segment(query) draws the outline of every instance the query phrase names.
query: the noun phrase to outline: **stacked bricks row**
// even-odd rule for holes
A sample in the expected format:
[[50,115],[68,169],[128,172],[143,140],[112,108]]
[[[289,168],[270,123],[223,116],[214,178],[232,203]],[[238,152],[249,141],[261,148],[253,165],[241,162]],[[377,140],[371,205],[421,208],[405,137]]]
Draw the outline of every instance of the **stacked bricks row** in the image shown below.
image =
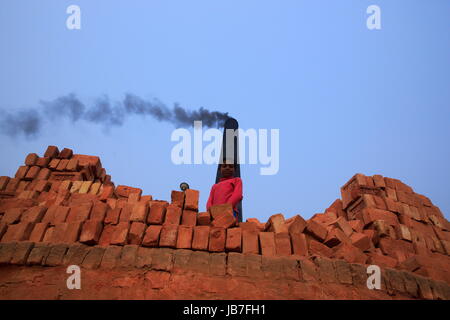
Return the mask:
[[[147,247],[162,247],[214,252],[233,252],[271,256],[314,256],[344,260],[351,263],[370,263],[391,268],[400,268],[423,275],[450,281],[445,271],[449,261],[449,233],[448,222],[428,198],[414,193],[412,189],[398,180],[377,176],[369,177],[357,174],[341,188],[342,200],[337,200],[323,213],[314,215],[308,222],[298,215],[286,220],[282,214],[273,215],[265,224],[253,218],[239,224],[234,218],[231,205],[212,206],[208,212],[198,212],[199,191],[194,190],[172,191],[171,202],[155,200],[150,196],[143,196],[141,189],[120,185],[116,187],[111,183],[102,183],[97,176],[102,170],[98,157],[76,155],[69,149],[59,150],[55,147],[49,147],[43,158],[50,158],[48,164],[42,168],[38,165],[47,162],[33,154],[28,156],[23,167],[19,168],[16,178],[0,177],[0,242],[19,241],[29,241],[47,243],[71,243],[78,242],[105,247],[109,245],[135,245]],[[50,171],[48,179],[30,179],[29,170],[34,167],[39,167]],[[72,173],[90,170],[92,179],[73,181]],[[69,171],[71,162],[78,171]],[[62,180],[52,179],[58,174]]]
[[426,197],[416,193],[408,186],[399,180],[380,176],[381,175],[368,176],[357,174],[341,188],[342,201],[340,205],[336,203],[326,210],[339,214],[348,219],[349,223],[362,226],[362,231],[370,238],[374,249],[367,252],[370,262],[409,270],[419,274],[449,280],[447,273],[450,251],[450,225],[437,207]]
[[[38,265],[51,267],[65,265],[77,265],[87,269],[120,269],[143,268],[174,273],[184,273],[188,272],[209,274],[215,276],[248,277],[261,279],[278,280],[283,279],[302,282],[316,282],[326,284],[335,284],[367,290],[367,265],[349,263],[343,260],[332,260],[316,256],[312,259],[301,258],[269,257],[258,255],[247,255],[235,253],[209,253],[200,251],[146,248],[135,245],[101,247],[97,246],[88,246],[81,244],[51,244],[28,242],[0,243],[0,265],[8,264],[19,265]],[[450,286],[444,282],[432,280],[406,271],[400,271],[387,268],[382,270],[382,276],[381,289],[390,295],[422,299],[439,299],[446,300],[450,299]]]
[[152,201],[150,196],[141,196],[140,189],[124,187],[117,198],[107,198],[106,202],[98,201],[85,202],[87,195],[79,194],[75,199],[71,198],[72,207],[52,206],[44,216],[45,207],[33,207],[27,211],[39,211],[36,219],[21,219],[22,210],[9,210],[4,222],[14,225],[4,231],[3,242],[29,240],[56,243],[60,242],[71,243],[78,241],[90,245],[124,245],[131,244],[149,247],[161,247],[198,250],[214,252],[238,252],[271,256],[318,256],[343,259],[352,263],[364,263],[369,262],[393,268],[398,266],[397,260],[383,254],[382,250],[373,246],[373,229],[364,230],[364,224],[358,220],[348,221],[330,209],[324,214],[317,214],[307,222],[298,215],[286,220],[281,214],[273,215],[264,226],[254,218],[235,226],[235,220],[225,219],[232,214],[232,208],[228,205],[213,206],[208,213],[210,217],[207,222],[193,210],[185,210],[173,195],[171,204],[165,201]]
[[[13,178],[4,176],[0,177],[0,199],[16,198],[23,199],[31,199],[41,202],[53,198],[57,196],[58,191],[70,190],[73,185],[67,186],[67,182],[74,183],[73,189],[80,189],[82,192],[96,195],[100,195],[104,186],[112,184],[110,176],[106,175],[106,171],[102,166],[99,158],[95,156],[91,156],[76,154],[70,149],[66,148],[60,151],[56,146],[49,146],[43,156],[41,157],[34,153],[29,154],[25,159],[24,165],[20,166]],[[59,188],[62,183],[63,187]]]

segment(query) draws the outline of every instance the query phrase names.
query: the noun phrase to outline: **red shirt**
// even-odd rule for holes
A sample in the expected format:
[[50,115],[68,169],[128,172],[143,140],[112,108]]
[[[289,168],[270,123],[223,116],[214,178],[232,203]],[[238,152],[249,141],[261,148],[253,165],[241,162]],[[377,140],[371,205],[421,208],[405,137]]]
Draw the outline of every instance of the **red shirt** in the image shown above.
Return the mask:
[[234,210],[238,211],[236,205],[241,201],[243,197],[242,192],[242,182],[241,178],[237,177],[232,177],[228,178],[220,178],[219,182],[213,185],[211,189],[209,198],[207,202],[207,211],[213,205],[229,203],[232,204]]

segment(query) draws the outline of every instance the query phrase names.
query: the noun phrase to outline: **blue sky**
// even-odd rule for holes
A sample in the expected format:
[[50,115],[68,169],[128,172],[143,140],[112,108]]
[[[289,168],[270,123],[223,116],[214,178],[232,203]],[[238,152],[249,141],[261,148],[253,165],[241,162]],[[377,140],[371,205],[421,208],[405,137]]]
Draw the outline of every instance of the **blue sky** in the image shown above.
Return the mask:
[[[39,1],[3,0],[0,5],[0,111],[11,111],[39,107],[39,100],[50,100],[73,92],[86,103],[106,94],[113,101],[122,99],[127,92],[146,98],[158,98],[169,106],[177,102],[188,109],[206,108],[229,113],[237,119],[243,129],[280,129],[280,171],[274,176],[259,176],[259,166],[246,165],[241,168],[244,187],[243,218],[256,217],[263,221],[273,214],[282,212],[288,217],[298,213],[307,218],[324,210],[340,195],[339,188],[357,172],[369,175],[377,174],[400,179],[432,200],[450,218],[449,180],[450,96],[450,2],[446,0],[423,1],[366,1],[362,0],[320,1],[199,1],[155,1]],[[0,175],[12,176],[29,152],[43,153],[47,145],[72,148],[77,153],[98,155],[115,183],[135,186],[159,199],[170,199],[170,192],[184,180],[201,192],[201,207],[205,206],[210,187],[215,179],[216,165],[173,165],[170,159],[172,124],[135,116],[120,127],[106,128],[81,121],[74,124],[65,120],[49,121],[44,124],[42,134],[34,138],[0,136]],[[374,3],[381,8],[382,30],[368,30],[366,8]],[[71,3],[81,7],[81,30],[68,30],[66,9]]]

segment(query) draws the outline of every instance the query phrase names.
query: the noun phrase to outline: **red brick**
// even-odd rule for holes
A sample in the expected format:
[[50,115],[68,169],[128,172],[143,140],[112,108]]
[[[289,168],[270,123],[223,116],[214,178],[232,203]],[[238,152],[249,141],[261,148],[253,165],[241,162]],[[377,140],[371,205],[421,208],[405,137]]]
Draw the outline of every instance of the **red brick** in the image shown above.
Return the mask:
[[61,160],[54,158],[56,159],[52,159],[49,163],[48,168],[52,170],[56,170]]
[[89,194],[94,195],[98,195],[101,187],[103,185],[99,182],[94,182],[96,183],[93,183],[89,191]]
[[371,252],[371,253],[366,254],[368,255],[368,263],[372,265],[376,265],[382,268],[394,268],[397,266],[398,262],[397,260],[391,257]]
[[171,204],[166,207],[166,211],[164,224],[167,225],[179,225],[180,223],[181,215],[182,211],[180,207]]
[[197,224],[200,225],[206,226],[210,225],[211,221],[211,216],[209,212],[200,212],[197,217]]
[[120,208],[116,208],[112,209],[108,209],[104,221],[105,224],[111,224],[116,225],[119,221],[120,214],[122,209]]
[[147,220],[148,211],[148,207],[147,203],[136,203],[133,207],[132,212],[130,218],[131,221],[133,221],[145,223]]
[[395,213],[399,213],[403,212],[401,206],[402,204],[390,198],[386,198],[384,199],[386,204],[387,210],[388,210]]
[[242,253],[260,254],[259,253],[259,241],[258,232],[247,230],[243,230],[242,235]]
[[93,206],[92,209],[90,216],[90,220],[104,221],[108,208],[107,204],[100,201],[96,201]]
[[414,255],[403,261],[399,266],[399,268],[410,272],[414,272],[418,270],[419,268],[428,266],[429,264],[429,258],[424,256]]
[[279,255],[284,256],[288,256],[292,254],[291,240],[290,239],[289,233],[275,233],[276,254]]
[[398,239],[407,241],[412,242],[412,237],[409,228],[404,225],[400,224],[395,228],[397,232],[397,237]]
[[90,203],[88,204],[84,204],[70,207],[70,211],[68,216],[66,220],[70,223],[73,222],[82,222],[87,220],[90,218],[90,214],[92,209],[92,204]]
[[259,242],[261,250],[261,254],[265,256],[275,256],[277,252],[276,253],[275,233],[273,232],[260,232],[258,233],[259,237]]
[[101,234],[103,229],[103,225],[101,221],[97,220],[88,220],[84,222],[81,233],[79,242],[89,245],[94,245],[98,243]]
[[70,207],[61,206],[57,206],[54,216],[54,218],[51,222],[51,224],[55,225],[54,224],[66,222],[66,220],[70,210]]
[[225,203],[226,204],[221,204],[212,206],[209,208],[209,212],[211,216],[212,220],[217,219],[224,215],[233,215],[233,208],[231,204]]
[[185,195],[183,191],[172,191],[171,194],[171,204],[175,205],[181,208],[182,210],[184,203],[184,197]]
[[41,242],[43,239],[46,231],[49,225],[47,222],[42,222],[44,223],[37,223],[35,224],[32,232],[29,238],[29,241],[36,242]]
[[302,234],[291,234],[291,238],[293,253],[294,255],[307,256],[308,256],[308,246],[305,234],[301,233]]
[[106,201],[108,199],[113,197],[114,195],[114,188],[115,187],[107,185],[109,186],[104,186],[102,191],[99,196],[99,200],[102,201]]
[[58,157],[61,159],[70,159],[72,157],[73,153],[72,149],[66,148],[65,148],[59,153]]
[[138,188],[135,188],[123,185],[119,185],[115,190],[115,192],[119,197],[123,197],[128,198],[131,193],[137,193],[140,195],[142,194],[142,190]]
[[183,210],[182,215],[181,224],[184,225],[193,227],[196,226],[197,222],[197,212],[192,210]]
[[184,209],[198,211],[199,191],[191,189],[187,189],[185,192],[185,198]]
[[367,260],[367,256],[358,248],[346,243],[343,243],[337,247],[337,249],[334,254],[334,258],[347,260],[347,262],[365,264]]
[[138,193],[130,193],[128,197],[128,203],[130,203],[134,204],[140,201],[141,195]]
[[384,254],[392,257],[396,259],[401,262],[414,255],[415,253],[413,245],[411,243],[401,240],[394,240],[386,238],[381,238],[379,242],[379,246]]
[[109,224],[105,225],[101,234],[98,244],[100,246],[109,246],[111,241],[112,236],[115,230],[115,225],[114,225]]
[[99,171],[101,168],[102,167],[100,159],[98,156],[94,156],[77,154],[73,154],[72,158],[78,159],[80,163],[80,166],[85,167],[89,167],[93,168],[95,172]]
[[311,239],[309,242],[309,251],[311,255],[315,255],[324,256],[330,258],[333,254],[333,250],[329,248],[325,245],[315,240]]
[[346,236],[343,231],[335,227],[330,226],[327,235],[326,240],[325,238],[324,244],[331,248],[336,246],[342,243],[343,242],[350,242],[350,238]]
[[306,227],[306,222],[300,215],[296,215],[296,216],[290,218],[285,221],[288,228],[288,231],[291,235],[297,233],[302,233]]
[[131,214],[133,211],[134,206],[135,205],[128,203],[122,208],[122,211],[120,211],[120,215],[119,222],[126,222],[130,221],[131,215]]
[[37,181],[33,189],[34,190],[40,192],[44,192],[49,191],[51,184],[46,180],[37,180]]
[[77,159],[73,159],[69,160],[65,168],[66,171],[74,172],[79,170],[79,164]]
[[20,179],[16,178],[11,178],[13,179],[9,179],[8,183],[5,189],[5,191],[9,191],[14,192],[17,188],[20,182]]
[[285,233],[289,232],[284,216],[281,214],[275,214],[270,217],[267,222],[265,226],[265,230],[270,232],[279,233]]
[[397,195],[395,189],[387,187],[386,186],[385,190],[387,198],[392,200],[394,201],[398,201]]
[[235,225],[236,223],[236,219],[233,214],[227,213],[225,213],[212,221],[212,226],[215,227],[229,228]]
[[34,246],[33,242],[26,241],[28,242],[21,242],[17,243],[15,250],[15,251],[10,262],[11,264],[16,265],[24,265],[26,262],[28,258],[30,253]]
[[150,208],[149,214],[147,220],[147,224],[162,224],[164,221],[165,216],[166,212],[166,208],[169,204],[166,202],[152,202]]
[[36,223],[41,222],[44,216],[47,209],[46,207],[40,206],[36,206],[26,210],[22,215],[21,220],[21,222],[29,222]]
[[108,198],[106,201],[107,205],[111,208],[114,209],[116,208],[117,200],[118,199]]
[[174,248],[176,247],[178,226],[176,225],[172,225],[168,224],[163,226],[161,230],[159,244],[160,247],[169,247]]
[[262,226],[258,226],[255,222],[250,222],[246,221],[248,222],[242,222],[238,223],[238,226],[244,230],[248,230],[258,232],[263,232],[264,230],[264,226],[263,224],[261,229],[260,227]]
[[250,218],[246,219],[246,222],[252,223],[256,225],[259,231],[264,231],[265,225],[265,224],[260,222],[258,219],[254,218]]
[[147,203],[147,204],[154,199],[153,198],[151,195],[143,195],[145,196],[141,196],[140,202],[143,203]]
[[177,240],[176,244],[176,248],[183,249],[191,249],[192,240],[193,236],[193,227],[180,225],[178,228]]
[[129,230],[129,222],[120,222],[120,223],[116,225],[113,233],[111,237],[110,244],[115,245],[124,245],[126,244]]
[[102,258],[101,264],[100,267],[103,268],[108,269],[112,269],[116,267],[119,264],[122,251],[122,247],[112,246],[110,246],[105,249],[105,252]]
[[69,160],[65,159],[61,159],[63,160],[60,160],[57,167],[56,168],[57,171],[65,171],[67,166],[69,162]]
[[198,226],[194,227],[194,232],[192,244],[192,249],[197,250],[208,250],[209,241],[210,227],[208,226]]
[[[81,194],[88,194],[88,192],[93,183],[92,181],[84,181],[81,186],[79,190],[77,191]],[[60,160],[63,161],[65,160]]]
[[53,226],[51,226],[47,228],[43,238],[42,241],[47,243],[52,242],[53,234],[55,227]]
[[15,177],[15,178],[20,179],[25,179],[27,173],[30,167],[28,166],[20,166],[16,172]]
[[44,154],[44,157],[55,158],[59,155],[59,149],[55,146],[48,146],[47,149]]
[[36,165],[36,163],[39,157],[38,156],[36,153],[29,153],[25,159],[25,165],[28,166],[32,166]]
[[36,161],[35,165],[40,167],[42,168],[46,168],[49,164],[51,160],[49,157],[38,157],[38,159]]
[[28,171],[25,177],[26,180],[31,180],[36,179],[39,175],[40,170],[41,172],[41,168],[37,166],[32,166]]
[[372,229],[365,229],[367,230],[363,230],[363,232],[369,239],[372,244],[377,245],[378,245],[379,239],[379,237],[376,231]]
[[358,248],[363,251],[369,250],[371,247],[371,242],[368,236],[363,233],[360,233],[354,232],[350,238],[352,245]]
[[13,224],[19,222],[23,213],[24,213],[26,209],[24,208],[12,208],[7,210],[6,210],[1,221],[2,223],[9,224]]
[[23,241],[24,241],[28,240],[30,236],[34,226],[34,224],[30,222],[22,222],[20,223],[8,226],[8,227],[5,234],[3,236],[1,242]]
[[128,236],[128,244],[137,245],[141,245],[144,234],[146,227],[145,223],[141,222],[132,222]]
[[163,226],[157,225],[151,225],[146,229],[145,234],[142,242],[142,246],[151,247],[158,247],[159,243],[160,234],[162,227]]
[[313,215],[310,219],[311,220],[316,222],[320,224],[325,226],[328,225],[337,219],[337,216],[334,211],[329,211],[326,213],[318,213]]
[[210,231],[209,246],[209,251],[212,252],[222,252],[225,250],[226,234],[226,230],[225,228],[217,227],[212,227]]
[[350,220],[356,219],[360,219],[359,216],[364,208],[377,208],[373,195],[369,194],[364,194],[360,197],[353,203],[347,208],[347,213],[349,221]]
[[20,192],[24,191],[28,189],[29,191],[29,185],[32,183],[29,181],[25,181],[21,180],[19,183],[19,185],[17,187],[16,192]]
[[80,235],[82,223],[80,222],[74,222],[70,223],[67,223],[67,227],[65,231],[64,240],[63,242],[66,243],[73,243],[78,241]]
[[227,230],[227,235],[225,247],[226,251],[231,252],[241,252],[242,248],[242,229],[240,228],[231,228]]
[[38,180],[48,180],[51,174],[51,172],[50,170],[46,168],[42,168],[39,172],[36,178]]
[[333,222],[330,225],[334,226],[338,228],[342,231],[343,231],[346,236],[349,237],[350,237],[353,232],[353,230],[347,220],[342,217],[340,217]]
[[384,180],[383,176],[379,175],[374,175],[373,178],[373,182],[374,180],[375,187],[385,188],[386,186],[386,184]]
[[393,226],[397,226],[399,223],[397,216],[391,212],[385,210],[381,210],[372,208],[366,208],[362,210],[363,214],[363,217],[364,223],[366,226],[372,223],[377,220],[383,220],[387,222],[389,224]]
[[321,242],[325,241],[327,234],[327,229],[322,225],[318,223],[313,220],[309,220],[306,227],[305,232],[312,236],[318,240],[322,241]]
[[371,227],[372,228],[376,231],[378,236],[381,237],[387,237],[391,238],[396,239],[396,234],[394,228],[388,224],[387,223],[386,221],[382,220],[378,220],[374,221]]
[[346,209],[355,199],[358,195],[353,195],[352,192],[353,189],[358,189],[358,187],[363,186],[367,184],[367,181],[364,175],[360,174],[355,174],[345,185],[341,187],[341,195],[343,204],[343,208]]
[[1,176],[0,179],[0,191],[1,191],[5,190],[7,185],[8,185],[10,178],[6,176]]
[[337,217],[342,217],[346,219],[347,218],[347,214],[346,213],[343,209],[343,205],[342,200],[338,199],[336,199],[332,204],[330,207],[325,210],[326,213],[330,212],[334,212],[335,213]]

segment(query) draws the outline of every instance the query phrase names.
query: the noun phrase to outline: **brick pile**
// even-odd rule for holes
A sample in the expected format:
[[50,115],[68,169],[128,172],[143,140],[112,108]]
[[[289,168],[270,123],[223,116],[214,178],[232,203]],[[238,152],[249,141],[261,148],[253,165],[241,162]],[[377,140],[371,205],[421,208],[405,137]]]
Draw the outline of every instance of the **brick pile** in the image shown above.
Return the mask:
[[[450,225],[438,208],[426,197],[417,193],[399,180],[380,176],[355,175],[341,189],[342,199],[338,199],[323,213],[319,213],[306,220],[299,215],[287,219],[281,214],[272,215],[265,224],[252,217],[241,223],[236,222],[230,205],[212,206],[208,212],[199,212],[199,194],[198,190],[172,191],[170,201],[152,199],[152,195],[142,195],[142,189],[121,185],[116,187],[102,166],[99,157],[75,154],[67,147],[60,152],[56,146],[49,146],[42,158],[33,153],[26,157],[24,166],[19,167],[14,178],[0,176],[0,264],[13,264],[54,266],[75,261],[88,268],[113,267],[128,259],[133,266],[139,253],[148,248],[164,248],[168,250],[222,254],[230,264],[231,259],[254,259],[259,256],[259,261],[292,260],[307,275],[317,269],[322,272],[322,282],[327,282],[326,276],[335,275],[333,279],[343,284],[354,284],[349,266],[363,267],[372,264],[380,266],[392,281],[384,287],[393,287],[414,297],[431,299],[448,294],[450,255]],[[429,283],[438,283],[444,294],[429,294]],[[245,273],[252,267],[245,266]]]

